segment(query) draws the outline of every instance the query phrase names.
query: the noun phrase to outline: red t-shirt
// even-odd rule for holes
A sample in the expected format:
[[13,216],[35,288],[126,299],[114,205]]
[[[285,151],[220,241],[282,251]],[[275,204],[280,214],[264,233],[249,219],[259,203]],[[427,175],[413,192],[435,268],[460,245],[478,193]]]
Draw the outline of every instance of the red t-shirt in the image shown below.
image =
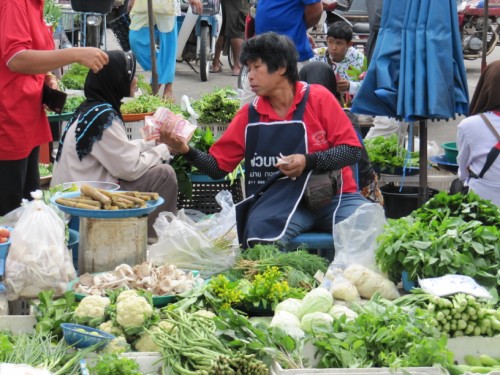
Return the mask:
[[[308,153],[326,150],[334,146],[346,145],[362,147],[350,121],[332,94],[322,85],[311,85],[303,120],[306,126],[308,145]],[[214,156],[220,169],[229,172],[233,171],[245,156],[245,130],[248,123],[248,105],[245,105],[236,115],[222,136],[210,149],[210,154]],[[281,118],[276,114],[267,98],[263,97],[257,97],[254,104],[262,122],[292,120],[294,111],[302,98],[307,84],[303,82],[296,83],[294,101],[285,118]],[[343,192],[357,192],[357,186],[349,166],[342,169],[343,181]]]
[[1,0],[0,5],[0,123],[0,160],[18,160],[27,157],[34,147],[51,141],[52,137],[48,120],[42,105],[42,91],[45,74],[22,74],[13,72],[7,67],[7,63],[16,53],[26,50],[53,50],[54,46],[52,35],[43,18],[43,0]]

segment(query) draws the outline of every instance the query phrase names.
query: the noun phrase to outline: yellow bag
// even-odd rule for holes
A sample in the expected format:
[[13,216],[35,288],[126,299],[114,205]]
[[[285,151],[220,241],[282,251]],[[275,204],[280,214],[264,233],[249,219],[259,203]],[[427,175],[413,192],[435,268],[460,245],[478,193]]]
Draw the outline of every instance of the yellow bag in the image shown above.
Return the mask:
[[[160,14],[164,15],[175,16],[180,14],[180,7],[179,0],[153,0],[153,12],[156,14]],[[134,5],[130,13],[147,13],[148,9],[147,0],[136,0]]]

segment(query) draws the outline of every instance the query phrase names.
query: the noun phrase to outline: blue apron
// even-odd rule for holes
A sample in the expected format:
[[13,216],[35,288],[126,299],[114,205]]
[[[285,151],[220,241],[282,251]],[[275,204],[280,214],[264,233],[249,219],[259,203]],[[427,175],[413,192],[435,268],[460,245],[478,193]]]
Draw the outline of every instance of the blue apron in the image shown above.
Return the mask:
[[285,233],[288,223],[302,197],[310,173],[305,173],[293,180],[279,173],[274,166],[280,153],[284,155],[308,153],[306,127],[302,120],[309,92],[309,86],[307,86],[305,94],[294,113],[292,121],[272,122],[265,123],[259,122],[260,117],[253,105],[249,105],[249,123],[246,128],[245,151],[245,184],[246,194],[248,198],[236,205],[236,212],[238,236],[242,247],[247,249],[250,241],[262,241],[271,242],[279,240]]

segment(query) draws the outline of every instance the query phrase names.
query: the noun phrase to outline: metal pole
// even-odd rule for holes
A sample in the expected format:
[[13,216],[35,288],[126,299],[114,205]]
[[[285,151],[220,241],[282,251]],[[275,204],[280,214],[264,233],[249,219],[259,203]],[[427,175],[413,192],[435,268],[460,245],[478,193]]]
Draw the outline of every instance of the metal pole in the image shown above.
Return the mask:
[[156,47],[154,31],[154,22],[153,5],[152,0],[147,0],[148,6],[149,35],[150,41],[151,59],[152,79],[151,88],[152,86],[153,95],[157,94],[159,90],[157,69],[156,62]]
[[[487,43],[488,21],[488,14],[489,0],[484,0],[483,17],[483,25],[482,46],[482,54],[481,59],[482,57],[481,68],[481,72],[483,72],[486,67],[487,63],[486,64],[487,47]],[[492,31],[495,32],[497,31]]]
[[418,201],[418,207],[421,207],[424,203],[428,201],[429,197],[427,169],[427,120],[419,120],[419,178]]

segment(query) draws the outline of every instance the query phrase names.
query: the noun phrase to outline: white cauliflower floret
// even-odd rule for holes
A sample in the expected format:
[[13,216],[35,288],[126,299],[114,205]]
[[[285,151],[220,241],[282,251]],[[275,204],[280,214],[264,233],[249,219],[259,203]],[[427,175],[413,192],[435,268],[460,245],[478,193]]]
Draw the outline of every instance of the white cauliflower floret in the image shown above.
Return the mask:
[[124,336],[118,336],[114,338],[116,339],[111,340],[102,351],[102,352],[106,354],[119,353],[129,352],[131,348],[126,339]]
[[138,292],[136,290],[130,289],[132,290],[126,290],[120,293],[117,298],[116,300],[116,304],[117,303],[123,300],[131,297],[135,297],[139,296]]
[[176,328],[172,323],[165,321],[161,321],[150,328],[149,331],[143,332],[139,338],[134,344],[135,350],[139,352],[158,352],[162,350],[154,341],[152,337],[152,333],[153,334],[160,331],[171,332]]
[[83,298],[74,312],[74,316],[78,319],[78,318],[83,319],[88,318],[93,319],[97,318],[102,320],[105,316],[105,311],[106,307],[110,305],[110,300],[108,297],[104,297],[96,295],[91,295]]
[[150,318],[153,314],[153,308],[146,298],[139,296],[134,296],[122,300],[116,304],[116,320],[119,325],[126,329],[129,328],[143,327],[148,318]]
[[115,336],[123,336],[124,334],[123,330],[118,326],[115,325],[112,320],[110,320],[100,324],[98,328],[103,331],[111,334]]

